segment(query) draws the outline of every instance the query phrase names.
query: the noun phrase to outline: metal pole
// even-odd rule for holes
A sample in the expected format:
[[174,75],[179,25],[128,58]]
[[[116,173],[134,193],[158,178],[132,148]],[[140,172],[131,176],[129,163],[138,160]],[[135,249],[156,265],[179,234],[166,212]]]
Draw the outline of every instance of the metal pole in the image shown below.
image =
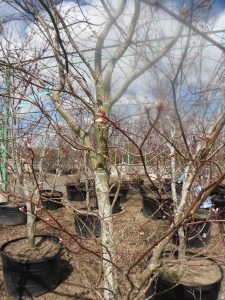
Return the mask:
[[2,189],[5,191],[9,190],[8,189],[8,175],[7,170],[8,150],[8,136],[9,116],[9,105],[10,93],[9,95],[10,87],[10,73],[8,69],[7,68],[5,83],[6,95],[4,99],[3,119],[2,130],[2,154],[1,167],[2,185]]
[[144,161],[146,165],[147,162],[147,154],[144,155]]
[[130,171],[131,157],[131,156],[129,152],[128,151],[127,156],[128,168]]

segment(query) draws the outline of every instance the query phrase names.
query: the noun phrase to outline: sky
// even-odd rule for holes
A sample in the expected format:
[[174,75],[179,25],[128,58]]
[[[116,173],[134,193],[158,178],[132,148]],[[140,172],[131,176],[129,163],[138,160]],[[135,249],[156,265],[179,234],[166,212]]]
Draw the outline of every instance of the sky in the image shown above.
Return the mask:
[[[77,2],[81,6],[84,13],[86,13],[90,21],[99,25],[97,26],[87,27],[78,26],[74,27],[74,31],[80,38],[80,48],[89,49],[95,47],[95,34],[101,27],[104,17],[101,13],[100,0],[88,0],[84,1],[64,1],[62,9],[65,11],[70,9],[72,14]],[[32,42],[33,49],[35,52],[35,46],[43,44],[42,38],[35,33],[36,28],[25,22],[16,20],[10,23],[6,23],[5,30],[12,34],[10,35],[12,51],[17,47],[23,47],[20,38],[25,39],[33,35]],[[209,34],[212,38],[221,43],[225,43],[224,36],[224,32],[217,32],[225,29],[225,14],[221,9],[223,5],[223,1],[218,1],[216,6],[211,14],[206,14],[205,20],[202,20],[202,30],[204,31],[212,28],[216,33]],[[151,93],[152,87],[149,83],[149,74],[146,74],[137,80],[127,89],[126,93],[120,101],[124,101],[127,96],[131,102],[131,98],[134,93],[138,96],[141,103],[152,100],[155,95]],[[213,76],[211,70],[213,70],[221,57],[221,51],[207,41],[204,45],[204,80],[207,81]],[[155,32],[155,36],[151,35],[153,39],[158,37],[157,32],[163,31],[165,36],[170,37],[176,30],[178,25],[176,21],[172,20],[169,16],[160,11],[158,25]],[[123,76],[123,72],[130,72],[131,68],[126,65],[133,54],[127,53],[124,61],[117,70],[116,75],[118,77]],[[167,7],[172,8],[175,12],[179,10],[184,3],[188,6],[190,0],[184,1],[163,1]],[[184,48],[185,38],[177,45],[173,52],[173,58],[174,62],[178,61]],[[7,19],[9,14],[13,13],[12,8],[5,4],[1,4],[0,11],[0,15],[3,19]],[[200,41],[199,37],[195,36],[190,46],[190,58],[197,55],[197,46]],[[109,34],[105,45],[114,45],[116,41],[118,32],[114,31]],[[21,54],[27,59],[34,52],[29,48]],[[128,1],[127,10],[127,21],[129,11],[132,7],[132,1]],[[92,64],[93,51],[87,53]],[[194,76],[190,76],[190,84],[195,84],[195,80]],[[169,64],[165,59],[161,61],[161,66]],[[77,11],[77,16],[82,20],[82,13]],[[112,2],[114,6],[121,1],[116,0]],[[110,54],[110,49],[105,52],[105,57]],[[163,74],[159,75],[159,79],[163,81]],[[189,74],[195,72],[194,66],[192,72],[190,69]],[[79,65],[80,61],[73,61]],[[48,63],[50,67],[51,62],[49,59]],[[203,10],[204,6],[198,9]],[[95,7],[99,8],[96,11]],[[125,23],[127,22],[125,18]]]

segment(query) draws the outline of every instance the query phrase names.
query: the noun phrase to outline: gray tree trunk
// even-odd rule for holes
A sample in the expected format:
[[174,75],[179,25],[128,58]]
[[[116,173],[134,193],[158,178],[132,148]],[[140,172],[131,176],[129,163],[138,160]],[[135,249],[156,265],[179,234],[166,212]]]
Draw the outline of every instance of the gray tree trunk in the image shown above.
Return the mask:
[[109,176],[106,170],[102,169],[97,169],[94,173],[95,179],[96,191],[98,202],[99,209],[99,213],[101,220],[101,241],[102,245],[103,265],[104,280],[103,284],[104,294],[104,299],[109,300],[114,300],[115,298],[117,287],[116,271],[114,266],[113,266],[112,262],[115,262],[115,249],[113,229],[112,218],[112,209],[109,200]]

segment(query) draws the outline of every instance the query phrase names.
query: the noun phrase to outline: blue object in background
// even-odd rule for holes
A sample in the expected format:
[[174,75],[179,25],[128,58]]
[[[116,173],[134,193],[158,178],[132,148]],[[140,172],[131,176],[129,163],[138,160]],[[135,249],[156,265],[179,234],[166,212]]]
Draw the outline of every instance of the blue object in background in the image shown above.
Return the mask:
[[[201,204],[200,208],[207,209],[212,207],[212,203],[210,195],[208,198],[207,196],[207,199]],[[198,193],[199,192],[202,190],[202,186],[194,186],[194,193],[195,197],[197,197]]]
[[183,178],[184,179],[185,172],[182,172],[182,173],[179,179],[178,180],[178,184],[184,183],[183,182]]
[[212,207],[212,204],[211,197],[209,197],[201,204],[200,208],[207,209]]
[[194,196],[197,197],[199,192],[202,190],[202,186],[194,186]]
[[[52,87],[51,85],[47,85],[43,91],[38,93],[39,94],[34,95],[30,97],[31,100],[35,100],[44,95],[50,95],[52,93],[51,89],[52,91]],[[29,104],[32,104],[32,102],[24,100],[22,100],[24,101],[20,103],[18,107],[21,108],[25,107]]]

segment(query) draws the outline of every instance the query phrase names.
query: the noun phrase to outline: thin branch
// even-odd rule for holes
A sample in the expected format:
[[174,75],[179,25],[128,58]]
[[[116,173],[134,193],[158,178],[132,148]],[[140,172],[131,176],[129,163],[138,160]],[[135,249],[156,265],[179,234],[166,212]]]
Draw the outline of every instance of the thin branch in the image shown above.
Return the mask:
[[212,44],[220,49],[224,52],[225,52],[225,48],[223,45],[211,38],[204,32],[198,29],[182,16],[175,13],[162,4],[160,1],[156,0],[139,0],[142,2],[148,5],[155,6],[161,9],[168,14],[178,21],[182,24],[186,26],[203,38],[208,41]]
[[125,81],[119,91],[112,97],[110,102],[110,106],[113,106],[124,93],[131,83],[155,64],[168,53],[168,52],[175,44],[180,36],[181,32],[182,32],[182,28],[180,27],[176,36],[171,42],[169,42],[167,46],[154,58],[150,61],[149,59],[148,61],[144,67],[137,71],[132,73],[129,78]]

